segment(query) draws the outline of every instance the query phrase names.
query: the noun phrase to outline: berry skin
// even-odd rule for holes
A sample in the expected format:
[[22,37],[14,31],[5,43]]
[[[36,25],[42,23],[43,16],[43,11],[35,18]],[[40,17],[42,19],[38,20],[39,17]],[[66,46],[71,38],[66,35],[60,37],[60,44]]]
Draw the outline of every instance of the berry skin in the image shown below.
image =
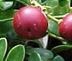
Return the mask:
[[25,39],[32,40],[33,39],[37,39],[43,37],[46,32],[46,31],[48,27],[48,22],[46,17],[43,13],[39,7],[37,7],[28,6],[20,8],[18,12],[16,12],[16,14],[14,16],[13,25],[16,33],[20,36]]
[[59,32],[61,36],[68,40],[72,40],[72,13],[68,14],[64,17],[62,21],[59,25]]

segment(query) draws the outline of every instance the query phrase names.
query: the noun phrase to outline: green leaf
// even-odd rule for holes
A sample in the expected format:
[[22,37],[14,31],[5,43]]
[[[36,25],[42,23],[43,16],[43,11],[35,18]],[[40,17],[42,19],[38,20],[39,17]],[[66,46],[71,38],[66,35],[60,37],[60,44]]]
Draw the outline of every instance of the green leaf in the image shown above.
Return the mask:
[[1,11],[0,12],[0,35],[5,34],[13,29],[12,24],[12,18],[14,14],[15,13],[13,9],[7,9],[9,10]]
[[5,55],[7,50],[7,42],[6,38],[0,38],[0,61],[3,61]]
[[47,6],[56,7],[58,4],[58,0],[47,0],[46,4]]
[[0,1],[0,9],[4,8],[3,7],[3,1]]
[[5,61],[23,61],[25,56],[25,47],[22,45],[17,45],[11,49],[8,54]]
[[[42,4],[44,5],[48,5],[46,6],[51,7],[50,10],[51,10],[51,14],[55,16],[58,15],[63,15],[69,12],[70,10],[69,6],[70,8],[70,0],[47,0]],[[49,10],[48,11],[49,13]]]
[[30,56],[28,60],[29,61],[42,61],[40,54],[36,52],[33,52]]
[[41,48],[35,48],[34,51],[38,52],[40,55],[43,61],[47,61],[52,59],[54,55],[53,54],[50,50],[48,50]]
[[4,1],[5,0],[0,0],[0,1]]
[[4,11],[2,11],[0,9],[0,21],[4,20],[2,21],[6,20],[4,19],[12,18],[15,12],[12,8]]
[[43,2],[48,1],[46,0],[40,0]]
[[48,27],[48,31],[54,34],[59,36],[58,27],[58,23],[57,23],[54,21],[50,19],[48,22],[49,22]]
[[39,3],[41,3],[41,0],[35,0]]
[[1,2],[0,7],[0,9],[3,10],[5,10],[11,7],[12,7],[13,3],[13,1],[6,1],[8,2],[1,1],[0,4]]
[[56,52],[57,53],[65,50],[72,49],[72,45],[59,45],[57,46],[53,48],[52,47],[52,51]]
[[11,44],[11,41],[17,41],[19,43],[21,39],[22,41],[22,38],[16,34],[16,31],[15,33],[14,28],[11,32],[10,30],[6,35],[6,36],[9,40]]
[[5,22],[1,22],[0,25],[0,36],[3,35],[7,34],[8,32],[13,30],[12,23],[12,21],[9,21]]
[[59,5],[61,6],[65,6],[69,5],[69,0],[59,0]]
[[52,15],[56,15],[55,16],[59,15],[63,15],[69,12],[70,10],[68,6],[63,6],[65,7],[61,6],[56,6],[58,7],[54,7],[53,10]]
[[52,61],[65,61],[61,56],[57,55]]
[[47,61],[52,60],[52,59],[54,56],[54,54],[49,50],[42,48],[27,48],[26,52],[28,55],[32,55],[30,54],[36,52],[39,54],[40,54],[41,57],[43,61]]
[[59,0],[58,3],[58,5],[57,6],[53,8],[53,11],[52,15],[63,15],[69,12],[70,11],[69,6],[70,8],[69,4],[70,6],[70,1],[68,0]]
[[31,1],[29,0],[16,0],[19,2],[25,5],[30,5],[31,3]]

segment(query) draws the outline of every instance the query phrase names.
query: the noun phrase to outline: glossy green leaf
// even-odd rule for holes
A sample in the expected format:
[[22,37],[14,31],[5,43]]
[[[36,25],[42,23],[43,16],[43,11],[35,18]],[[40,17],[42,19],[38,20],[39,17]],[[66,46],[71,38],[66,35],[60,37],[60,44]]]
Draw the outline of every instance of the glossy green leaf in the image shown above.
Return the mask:
[[4,19],[12,18],[15,12],[12,8],[4,11],[2,11],[0,9],[0,21],[4,20],[2,21],[6,20]]
[[50,61],[54,56],[54,54],[49,50],[42,48],[28,48],[26,51],[27,54],[30,55],[32,54],[30,53],[38,52],[36,53],[40,54],[41,57],[43,61]]
[[0,25],[0,36],[3,35],[7,34],[8,32],[13,30],[12,23],[12,21],[9,21],[5,22],[1,22]]
[[63,6],[65,7],[61,6],[58,6],[54,8],[53,9],[52,15],[56,15],[55,16],[59,15],[63,15],[69,12],[70,10],[68,6]]
[[72,45],[57,45],[59,46],[54,46],[56,47],[52,48],[52,52],[53,51],[57,53],[65,50],[72,49]]
[[59,5],[61,6],[65,6],[69,5],[69,1],[71,0],[59,0]]
[[49,22],[48,27],[48,31],[54,34],[59,36],[58,28],[58,24],[54,21],[50,19],[48,22]]
[[0,1],[0,9],[4,8],[3,7],[3,1]]
[[30,0],[16,0],[19,2],[25,5],[30,5],[31,4]]
[[61,56],[57,55],[52,61],[65,61]]
[[36,52],[33,52],[30,56],[28,60],[29,61],[42,61],[40,54]]
[[0,4],[0,8],[1,10],[5,10],[11,7],[12,7],[13,3],[13,1],[6,1],[8,2],[1,1]]
[[[17,42],[21,42],[19,41],[23,39],[22,38],[16,34],[17,33],[13,30],[11,31],[9,31],[6,35],[6,37],[10,40],[8,41],[15,41],[16,39]],[[12,42],[10,42],[10,43],[11,43]]]
[[57,6],[58,4],[58,0],[47,0],[46,4],[47,6],[51,6],[52,8]]
[[7,9],[9,10],[1,11],[0,12],[0,35],[5,34],[13,29],[12,26],[12,18],[14,14],[14,10],[12,9]]
[[8,54],[5,61],[23,61],[25,56],[25,47],[22,45],[17,45],[11,49]]
[[42,4],[45,5],[50,6],[52,8],[49,10],[53,11],[50,13],[55,16],[56,15],[63,15],[69,12],[70,11],[69,6],[70,8],[69,4],[70,6],[70,0],[47,0]]
[[47,61],[52,59],[54,55],[53,54],[50,50],[48,50],[41,48],[35,48],[34,51],[38,52],[40,55],[43,61]]
[[57,6],[53,8],[53,12],[52,15],[63,15],[69,12],[71,10],[69,9],[70,1],[68,0],[59,0],[58,3],[58,5]]
[[5,55],[7,50],[7,42],[6,38],[0,38],[0,61],[3,61]]

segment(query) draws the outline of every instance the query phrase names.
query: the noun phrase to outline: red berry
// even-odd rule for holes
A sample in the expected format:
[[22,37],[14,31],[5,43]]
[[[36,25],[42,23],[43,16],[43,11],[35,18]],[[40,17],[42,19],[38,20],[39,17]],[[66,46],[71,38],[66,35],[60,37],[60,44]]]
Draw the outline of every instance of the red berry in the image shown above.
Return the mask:
[[72,40],[72,13],[68,14],[64,17],[62,21],[59,25],[59,32],[61,36],[68,40]]
[[17,12],[16,13],[14,16],[13,25],[16,33],[20,36],[26,39],[37,39],[43,37],[46,32],[47,28],[48,28],[48,24],[46,16],[44,15],[40,8],[36,7],[26,6],[27,7],[23,7]]

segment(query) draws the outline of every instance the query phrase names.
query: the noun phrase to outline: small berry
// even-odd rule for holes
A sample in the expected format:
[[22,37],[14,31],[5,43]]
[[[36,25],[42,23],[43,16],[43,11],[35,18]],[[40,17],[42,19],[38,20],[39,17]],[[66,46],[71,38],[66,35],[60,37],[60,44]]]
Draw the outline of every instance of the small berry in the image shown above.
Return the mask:
[[59,32],[61,36],[68,40],[72,40],[72,13],[68,14],[63,18],[61,23],[59,25]]
[[14,16],[13,24],[15,31],[17,34],[25,39],[31,40],[32,39],[37,39],[43,37],[46,32],[47,28],[48,28],[48,24],[47,19],[43,12],[42,12],[40,8],[37,7],[27,6],[25,7],[20,8],[18,12],[16,12],[16,14]]

